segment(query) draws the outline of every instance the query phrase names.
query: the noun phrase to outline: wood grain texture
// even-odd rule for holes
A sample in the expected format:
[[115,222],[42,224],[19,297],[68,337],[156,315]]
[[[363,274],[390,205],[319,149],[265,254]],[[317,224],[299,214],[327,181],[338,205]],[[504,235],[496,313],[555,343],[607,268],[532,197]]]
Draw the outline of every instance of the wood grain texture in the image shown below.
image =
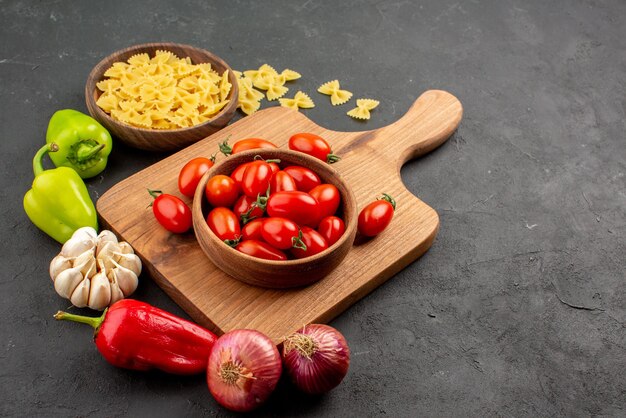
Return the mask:
[[[444,91],[432,90],[423,93],[400,120],[380,129],[361,132],[337,132],[320,127],[297,111],[279,107],[270,108],[254,114],[120,182],[104,194],[97,202],[97,208],[102,222],[134,247],[153,279],[184,309],[199,323],[219,333],[239,328],[257,329],[277,342],[306,323],[326,323],[420,256],[430,247],[438,231],[439,219],[437,213],[405,188],[400,177],[400,168],[405,161],[428,152],[440,145],[455,131],[462,117],[462,106],[454,96]],[[193,234],[173,235],[160,227],[147,207],[151,199],[145,187],[164,190],[192,202],[177,192],[177,176],[180,169],[189,159],[202,155],[208,156],[217,150],[218,144],[231,135],[231,142],[248,137],[262,137],[286,149],[289,136],[298,132],[311,132],[326,138],[342,160],[332,166],[352,188],[359,210],[383,192],[393,195],[398,203],[394,218],[388,229],[374,239],[356,241],[341,265],[325,278],[307,287],[288,290],[274,290],[251,286],[231,278],[213,265],[201,250]],[[400,235],[406,237],[406,230],[411,230],[411,240],[399,246],[393,237]]]
[[[149,43],[129,47],[115,52],[105,58],[96,65],[89,74],[85,88],[86,105],[90,114],[121,141],[132,147],[153,151],[170,151],[180,149],[192,144],[218,131],[228,124],[233,117],[237,107],[238,97],[238,86],[235,75],[229,65],[219,57],[208,51],[187,45],[172,43]],[[229,71],[229,80],[232,86],[227,98],[229,102],[221,111],[212,118],[201,124],[186,128],[171,130],[164,130],[144,129],[131,126],[114,119],[95,104],[102,93],[95,84],[104,79],[104,73],[116,62],[125,62],[135,54],[148,53],[152,58],[157,50],[170,51],[180,58],[189,57],[193,63],[210,63],[212,68],[220,74],[227,70]]]
[[[349,186],[332,166],[320,160],[302,153],[279,148],[252,150],[233,155],[217,164],[206,173],[199,184],[194,197],[193,208],[194,231],[201,248],[214,264],[231,276],[249,284],[271,288],[284,289],[308,285],[322,279],[337,267],[349,252],[356,234],[357,219],[356,200]],[[317,173],[323,183],[329,183],[336,186],[341,196],[341,204],[340,213],[346,225],[344,235],[332,246],[319,254],[299,260],[277,261],[265,260],[249,256],[225,245],[210,229],[206,221],[209,205],[204,196],[204,190],[209,178],[219,174],[230,175],[237,166],[254,160],[255,155],[259,155],[265,159],[280,160],[282,167],[293,165],[303,166]]]

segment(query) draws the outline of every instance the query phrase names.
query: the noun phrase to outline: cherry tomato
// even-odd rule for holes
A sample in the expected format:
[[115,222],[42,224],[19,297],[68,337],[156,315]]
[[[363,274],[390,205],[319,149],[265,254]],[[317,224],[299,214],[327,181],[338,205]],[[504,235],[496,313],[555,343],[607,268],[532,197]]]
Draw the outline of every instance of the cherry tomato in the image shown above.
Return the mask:
[[272,174],[276,174],[279,170],[280,172],[280,168],[278,164],[274,162],[270,162],[269,164],[272,171]]
[[267,191],[273,172],[270,164],[262,160],[256,160],[249,163],[244,172],[241,183],[241,188],[246,195],[256,199],[258,195],[265,195]]
[[321,180],[317,174],[311,170],[307,168],[299,166],[289,166],[282,170],[286,172],[295,180],[298,190],[305,192],[309,191],[315,187],[321,184]]
[[316,226],[321,218],[319,204],[312,196],[304,192],[298,191],[286,191],[284,192],[278,192],[271,194],[267,201],[266,209],[267,213],[270,217],[280,217],[289,219],[295,222],[299,225]]
[[383,193],[383,197],[376,201],[369,203],[360,213],[358,219],[358,230],[362,235],[370,237],[376,236],[384,230],[389,224],[393,216],[396,207],[395,200],[390,196]]
[[317,230],[324,238],[328,244],[328,246],[332,246],[336,242],[338,241],[345,231],[345,224],[343,220],[335,216],[329,216],[322,219],[319,224]]
[[287,173],[283,171],[277,171],[272,177],[270,181],[270,193],[273,193],[281,191],[297,191],[295,180]]
[[161,191],[149,190],[150,195],[155,198],[152,207],[154,215],[158,222],[167,230],[174,233],[183,233],[189,230],[192,225],[192,214],[190,208],[178,197],[168,194],[163,194]]
[[278,217],[271,217],[264,220],[261,230],[263,240],[275,248],[283,250],[298,246],[302,243],[299,237],[300,231],[297,224],[289,219]]
[[223,207],[217,207],[210,211],[207,217],[207,223],[210,228],[220,240],[236,240],[242,235],[237,217],[230,209]]
[[215,156],[209,158],[201,157],[195,158],[186,163],[180,171],[178,179],[178,188],[182,194],[188,197],[193,197],[198,184],[203,175],[214,165],[215,160]]
[[309,191],[309,194],[316,199],[319,204],[320,212],[321,217],[331,216],[335,214],[339,206],[341,199],[339,191],[336,186],[329,184],[322,184]]
[[235,168],[230,175],[231,178],[240,186],[241,186],[241,180],[242,182],[244,172],[249,163],[244,163]]
[[326,162],[331,163],[338,161],[341,158],[333,154],[330,145],[320,136],[310,133],[298,133],[289,138],[289,149],[305,153]]
[[245,224],[252,219],[259,218],[263,216],[264,212],[260,207],[256,206],[252,207],[252,204],[256,202],[256,199],[250,197],[245,195],[241,195],[235,203],[233,207],[233,211],[237,216],[240,222]]
[[300,248],[292,248],[291,252],[295,258],[299,259],[311,256],[319,253],[328,248],[328,244],[321,234],[315,230],[305,226],[301,227],[302,236],[302,240],[307,248],[304,250]]
[[254,219],[246,224],[241,231],[243,240],[250,240],[263,241],[262,234],[261,232],[264,219]]
[[214,207],[232,207],[239,196],[240,188],[233,179],[225,175],[217,175],[210,178],[206,184],[205,193],[208,202]]
[[232,147],[228,143],[228,139],[223,142],[220,146],[220,151],[226,155],[235,154],[244,151],[253,149],[266,148],[278,148],[275,144],[266,140],[258,138],[250,138],[237,141]]
[[281,251],[264,242],[259,241],[255,240],[246,240],[239,243],[235,248],[237,250],[245,254],[255,257],[270,260],[287,260],[287,256]]

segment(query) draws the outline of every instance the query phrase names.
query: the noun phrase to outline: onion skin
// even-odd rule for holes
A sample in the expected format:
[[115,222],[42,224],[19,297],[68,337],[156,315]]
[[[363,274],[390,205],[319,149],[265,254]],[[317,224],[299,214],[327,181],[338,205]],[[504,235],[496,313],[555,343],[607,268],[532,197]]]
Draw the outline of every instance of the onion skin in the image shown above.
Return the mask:
[[220,337],[215,343],[209,356],[207,370],[207,381],[210,392],[219,404],[231,410],[241,412],[251,411],[265,402],[275,388],[282,373],[282,366],[279,352],[273,342],[266,336],[258,331],[242,329],[229,332]]
[[315,395],[325,393],[336,387],[343,379],[348,372],[350,360],[350,350],[345,339],[341,333],[328,325],[318,324],[312,324],[304,327],[287,338],[283,344],[282,355],[284,368],[292,381],[297,388],[306,393]]

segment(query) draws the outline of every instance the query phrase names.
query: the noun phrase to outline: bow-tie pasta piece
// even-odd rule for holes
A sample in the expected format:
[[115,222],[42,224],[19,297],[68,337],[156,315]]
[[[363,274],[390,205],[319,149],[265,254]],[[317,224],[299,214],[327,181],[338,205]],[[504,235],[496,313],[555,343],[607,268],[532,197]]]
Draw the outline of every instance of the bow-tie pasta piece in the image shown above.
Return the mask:
[[251,115],[259,109],[261,104],[260,101],[265,97],[263,93],[253,88],[252,78],[243,76],[243,73],[239,72],[235,72],[239,88],[238,108],[247,115]]
[[379,101],[372,99],[357,99],[356,104],[357,102],[357,107],[347,112],[347,115],[357,119],[366,120],[370,120],[370,111],[377,107],[379,105]]
[[297,110],[300,108],[313,108],[315,105],[312,99],[305,93],[299,90],[295,95],[293,99],[287,98],[280,98],[279,101],[281,106],[291,108]]
[[349,91],[340,89],[340,85],[338,80],[334,80],[323,84],[318,88],[318,92],[330,96],[332,105],[335,106],[343,104],[350,100],[353,94]]
[[281,72],[280,77],[284,77],[285,81],[292,81],[301,78],[301,74],[295,71],[288,69],[286,69]]

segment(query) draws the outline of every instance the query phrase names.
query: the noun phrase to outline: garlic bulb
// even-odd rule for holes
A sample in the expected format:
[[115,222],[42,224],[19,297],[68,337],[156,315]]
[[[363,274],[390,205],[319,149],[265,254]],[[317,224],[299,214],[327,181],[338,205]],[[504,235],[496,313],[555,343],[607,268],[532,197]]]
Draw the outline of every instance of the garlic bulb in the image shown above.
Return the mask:
[[60,253],[51,262],[49,270],[56,292],[61,296],[68,299],[77,307],[88,307],[98,310],[102,310],[119,300],[129,296],[136,290],[142,267],[141,261],[127,242],[120,242],[112,231],[104,230],[98,234],[92,227],[85,227],[77,230],[73,235],[63,246]]

